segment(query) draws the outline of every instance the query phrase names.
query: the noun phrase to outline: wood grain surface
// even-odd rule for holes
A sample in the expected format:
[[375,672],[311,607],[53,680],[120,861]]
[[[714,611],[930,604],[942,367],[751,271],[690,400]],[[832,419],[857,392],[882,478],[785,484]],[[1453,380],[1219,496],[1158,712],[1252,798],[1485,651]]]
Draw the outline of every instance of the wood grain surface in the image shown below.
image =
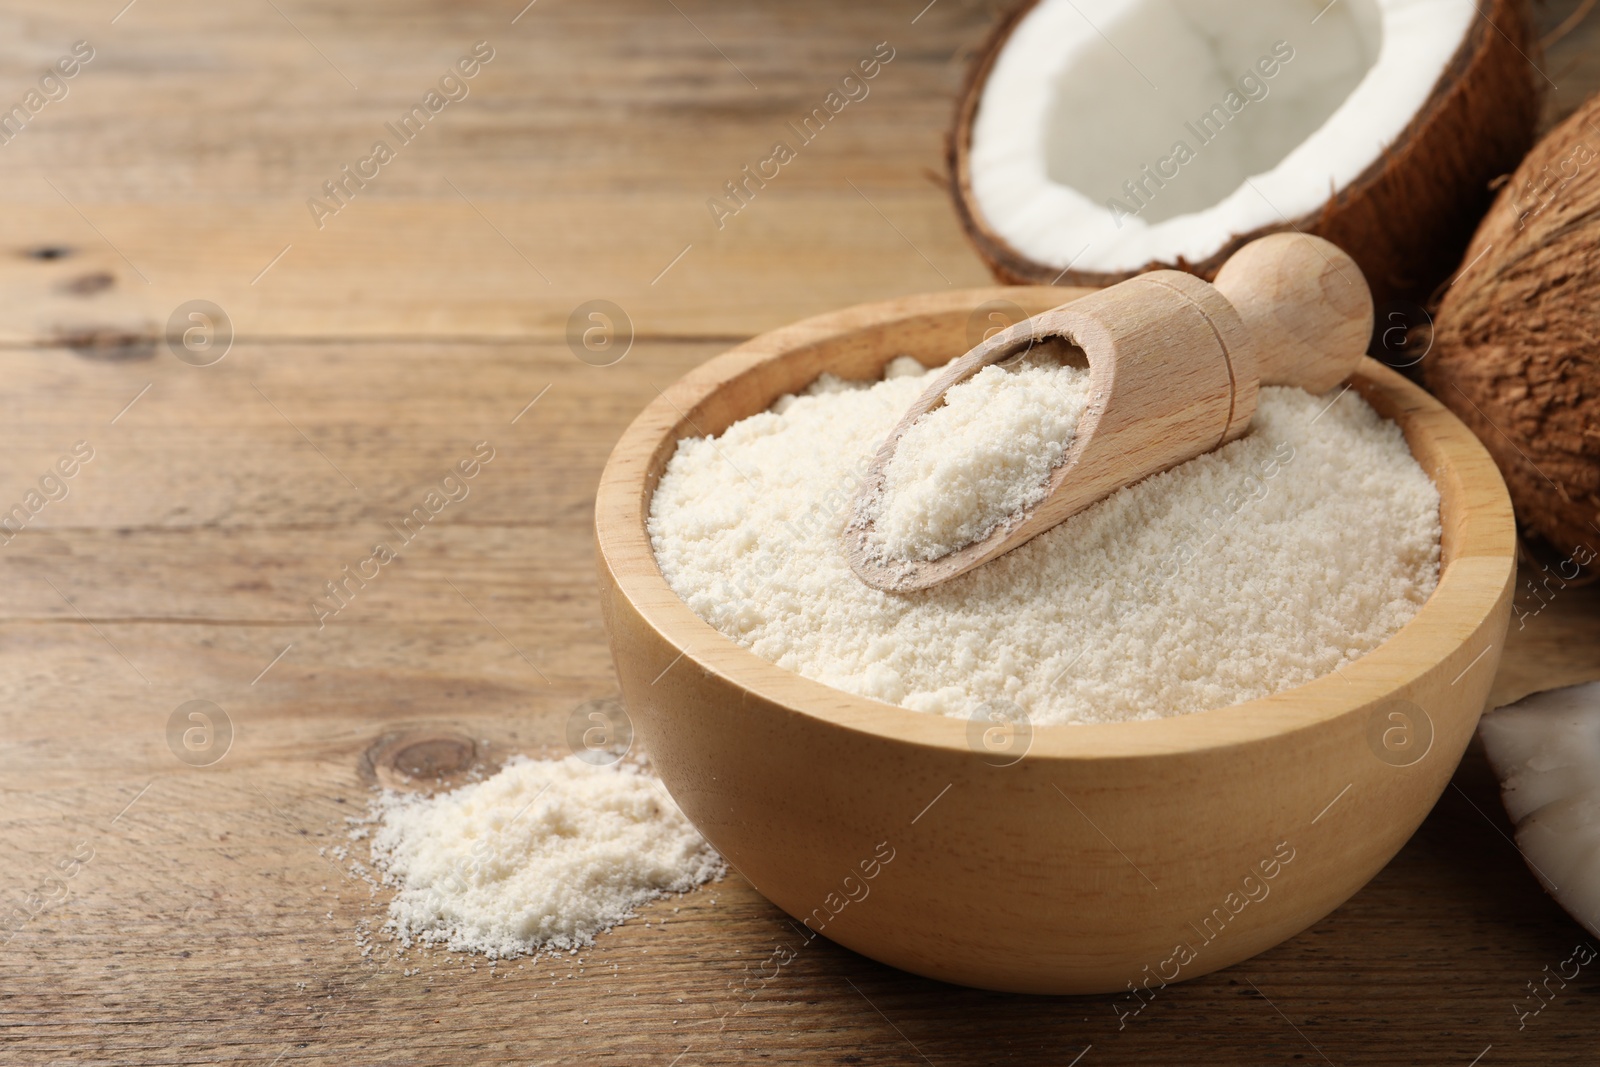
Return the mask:
[[[981,993],[912,978],[816,940],[752,996],[744,979],[801,935],[737,876],[649,908],[576,960],[493,967],[442,954],[399,957],[378,937],[384,895],[350,872],[348,825],[379,782],[433,788],[520,753],[561,753],[573,709],[616,694],[592,573],[592,492],[611,443],[660,388],[749,333],[853,302],[987,281],[934,178],[965,55],[996,15],[982,3],[724,5],[676,0],[349,3],[17,0],[0,13],[0,104],[10,107],[79,39],[96,55],[0,152],[0,509],[21,501],[82,440],[94,455],[0,552],[0,902],[0,1061],[7,1064],[392,1063],[620,1064],[1363,1063],[1593,1063],[1600,1042],[1599,979],[1586,971],[1531,1016],[1530,988],[1587,936],[1544,896],[1516,854],[1481,756],[1472,751],[1418,835],[1366,889],[1310,931],[1244,964],[1163,992],[1120,1031],[1112,998],[1034,998]],[[1600,675],[1600,589],[1521,599],[1493,700]],[[481,40],[496,50],[469,87],[319,231],[305,204]],[[705,205],[881,41],[896,49],[872,85],[719,231]],[[320,629],[309,603],[482,440],[495,457],[384,573]],[[1600,19],[1590,17],[1545,56],[1553,119],[1600,85]],[[160,336],[173,311],[191,299],[219,305],[237,338],[213,366],[182,362]],[[202,768],[175,756],[168,723],[192,699],[222,707],[234,733],[225,756]],[[625,358],[608,367],[566,336],[575,306],[601,298],[625,308],[634,337]],[[1553,2],[1538,9],[1548,31],[1577,7]]]

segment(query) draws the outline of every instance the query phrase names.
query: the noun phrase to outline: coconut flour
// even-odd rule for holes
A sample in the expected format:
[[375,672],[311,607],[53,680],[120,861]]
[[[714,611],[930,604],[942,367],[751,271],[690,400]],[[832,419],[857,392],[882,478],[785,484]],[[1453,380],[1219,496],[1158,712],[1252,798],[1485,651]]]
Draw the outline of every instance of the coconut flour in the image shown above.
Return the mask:
[[489,779],[432,798],[387,792],[377,805],[380,824],[372,836],[372,852],[386,883],[397,887],[389,908],[389,927],[404,946],[418,941],[499,958],[589,946],[597,934],[631,917],[638,905],[669,892],[682,892],[720,875],[726,867],[653,777],[626,763],[598,767],[574,758],[542,762],[518,757]]
[[[770,662],[840,689],[926,712],[962,717],[1000,700],[1019,707],[1036,724],[1156,718],[1253,699],[1316,679],[1368,653],[1411,619],[1438,583],[1440,497],[1395,427],[1351,391],[1319,398],[1291,388],[1264,388],[1249,435],[1119,492],[1000,558],[927,592],[892,594],[869,588],[851,572],[838,537],[871,455],[933,375],[903,356],[878,383],[846,382],[830,375],[712,438],[682,440],[653,495],[648,526],[658,564],[671,587],[708,623]],[[955,514],[935,497],[917,506],[928,516]],[[1037,423],[1004,415],[1002,434]],[[936,519],[933,539],[960,528]]]
[[988,536],[996,527],[1046,496],[1048,472],[1060,462],[1091,396],[1089,369],[1062,365],[1042,354],[1029,356],[1013,367],[990,365],[945,393],[943,404],[919,418],[902,436],[884,472],[883,488],[873,520],[872,545],[887,558],[931,561]]

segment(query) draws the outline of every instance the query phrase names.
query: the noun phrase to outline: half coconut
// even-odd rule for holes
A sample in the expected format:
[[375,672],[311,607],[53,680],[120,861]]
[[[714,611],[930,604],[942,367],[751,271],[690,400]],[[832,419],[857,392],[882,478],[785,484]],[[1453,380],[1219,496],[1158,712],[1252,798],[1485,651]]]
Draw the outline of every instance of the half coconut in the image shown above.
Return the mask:
[[948,151],[953,193],[965,230],[996,276],[1008,283],[1103,286],[1157,267],[1187,270],[1209,279],[1241,244],[1272,231],[1295,229],[1334,241],[1359,263],[1379,304],[1398,298],[1420,300],[1451,272],[1491,197],[1491,182],[1512,170],[1531,146],[1544,86],[1525,2],[1507,0],[1296,0],[1268,5],[1237,0],[1033,0],[1003,19],[977,55],[959,104]]

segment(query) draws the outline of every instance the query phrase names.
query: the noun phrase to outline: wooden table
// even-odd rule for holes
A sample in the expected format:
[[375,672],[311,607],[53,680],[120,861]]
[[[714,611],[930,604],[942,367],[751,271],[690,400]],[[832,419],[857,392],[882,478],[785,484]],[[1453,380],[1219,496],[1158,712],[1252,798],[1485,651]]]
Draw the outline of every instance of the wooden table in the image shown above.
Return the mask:
[[[733,991],[745,968],[796,937],[785,918],[734,874],[604,936],[583,963],[490,966],[443,954],[397,958],[379,937],[383,900],[337,854],[376,783],[456,781],[515,752],[560,753],[571,709],[615,691],[591,575],[590,499],[612,440],[661,385],[748,334],[847,303],[986,280],[939,188],[943,131],[966,56],[993,17],[979,2],[710,5],[700,0],[385,5],[17,0],[0,17],[0,104],[20,95],[78,39],[95,57],[0,153],[5,226],[0,268],[0,507],[20,501],[81,440],[94,456],[0,553],[1,821],[0,1063],[851,1063],[1593,1063],[1600,1043],[1599,979],[1586,972],[1520,1030],[1513,1006],[1586,935],[1544,896],[1517,856],[1480,754],[1473,753],[1417,837],[1369,887],[1316,927],[1249,963],[1168,990],[1120,1032],[1111,997],[1043,999],[974,992],[912,978],[818,941],[752,1000]],[[1600,675],[1600,591],[1568,590],[1512,637],[1496,696]],[[719,229],[705,204],[880,41],[895,51],[873,86]],[[496,458],[403,555],[320,629],[309,603],[481,440]],[[306,206],[480,40],[494,50],[466,87],[334,214]],[[633,347],[611,367],[581,362],[568,342],[572,309],[600,298],[626,309]],[[168,739],[176,709],[196,699],[222,707],[233,734],[225,757],[205,767],[179,761]],[[1600,84],[1596,20],[1551,51],[1552,118]],[[196,299],[217,305],[233,342],[219,363],[157,340],[174,311]],[[1554,27],[1575,5],[1552,2],[1539,17]]]

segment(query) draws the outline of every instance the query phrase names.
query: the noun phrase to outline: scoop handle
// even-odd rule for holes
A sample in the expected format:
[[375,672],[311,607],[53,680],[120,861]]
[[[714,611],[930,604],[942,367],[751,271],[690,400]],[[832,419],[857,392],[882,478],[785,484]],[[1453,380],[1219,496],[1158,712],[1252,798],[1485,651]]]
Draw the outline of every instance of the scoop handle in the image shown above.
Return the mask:
[[1212,283],[1238,311],[1255,344],[1260,384],[1297,386],[1314,393],[1324,392],[1350,376],[1366,352],[1373,325],[1372,296],[1360,268],[1346,253],[1325,239],[1297,232],[1271,234],[1246,244],[1225,262]]

